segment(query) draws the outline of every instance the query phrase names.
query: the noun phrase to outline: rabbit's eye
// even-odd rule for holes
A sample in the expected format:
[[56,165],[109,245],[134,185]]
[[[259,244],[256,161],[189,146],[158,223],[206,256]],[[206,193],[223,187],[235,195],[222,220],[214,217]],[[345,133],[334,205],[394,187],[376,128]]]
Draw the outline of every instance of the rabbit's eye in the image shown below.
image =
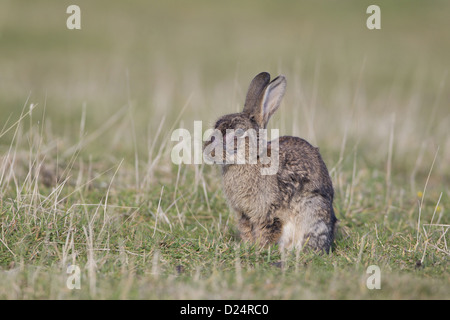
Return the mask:
[[239,138],[240,137],[244,136],[245,132],[243,129],[237,129],[235,132],[235,136]]

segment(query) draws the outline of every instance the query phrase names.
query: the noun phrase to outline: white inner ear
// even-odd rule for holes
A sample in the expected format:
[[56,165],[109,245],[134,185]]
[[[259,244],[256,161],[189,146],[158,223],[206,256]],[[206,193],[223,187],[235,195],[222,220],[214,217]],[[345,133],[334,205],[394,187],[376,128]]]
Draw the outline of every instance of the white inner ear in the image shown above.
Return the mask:
[[267,87],[264,94],[263,103],[263,112],[264,118],[266,118],[266,114],[268,114],[269,104],[269,99],[270,87],[271,86]]
[[266,88],[263,99],[263,115],[264,123],[266,124],[273,113],[277,110],[281,103],[284,93],[285,87],[283,83],[275,83],[275,86],[271,85]]

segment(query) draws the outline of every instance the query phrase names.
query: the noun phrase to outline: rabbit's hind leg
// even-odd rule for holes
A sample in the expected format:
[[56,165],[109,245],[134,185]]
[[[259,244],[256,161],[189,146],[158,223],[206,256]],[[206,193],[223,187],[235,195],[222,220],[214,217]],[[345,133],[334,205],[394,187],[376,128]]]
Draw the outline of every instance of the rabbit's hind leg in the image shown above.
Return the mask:
[[331,206],[315,205],[308,208],[307,212],[308,214],[305,220],[305,232],[303,241],[303,245],[315,251],[319,251],[329,253],[334,239],[334,234],[335,224],[337,220],[334,214],[333,208]]
[[283,226],[283,230],[279,242],[280,248],[290,250],[294,249],[296,250],[311,249],[314,251],[320,251],[328,253],[334,238],[334,227],[336,220],[333,209],[329,207],[323,199],[319,198],[312,198],[299,202],[298,211],[291,212]]
[[333,240],[333,228],[323,221],[317,221],[309,228],[309,232],[306,233],[303,240],[303,245],[315,251],[329,253]]

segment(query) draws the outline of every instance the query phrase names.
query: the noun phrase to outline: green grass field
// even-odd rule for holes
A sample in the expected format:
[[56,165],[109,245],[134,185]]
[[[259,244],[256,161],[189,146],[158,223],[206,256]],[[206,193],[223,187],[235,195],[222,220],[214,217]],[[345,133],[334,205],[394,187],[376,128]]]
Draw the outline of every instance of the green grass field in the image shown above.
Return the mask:
[[[0,299],[449,299],[450,191],[450,25],[448,1],[394,1],[278,1],[219,2],[201,1],[76,1],[81,9],[81,30],[66,29],[67,9],[72,1],[1,1],[0,7]],[[279,128],[281,135],[297,135],[319,147],[332,177],[335,190],[334,208],[340,224],[331,255],[320,256],[302,251],[282,255],[276,246],[262,249],[239,242],[235,216],[229,211],[221,187],[220,168],[207,165],[174,165],[171,161],[171,132],[177,128],[193,129],[193,122],[202,120],[205,131],[220,115],[241,110],[249,82],[260,71],[286,75],[288,86],[284,101],[268,128]],[[366,8],[373,3],[381,7],[381,30],[368,30]],[[370,290],[366,285],[370,264],[381,269],[381,289]],[[68,289],[67,282],[73,274],[66,272],[73,265],[80,267],[80,289]]]

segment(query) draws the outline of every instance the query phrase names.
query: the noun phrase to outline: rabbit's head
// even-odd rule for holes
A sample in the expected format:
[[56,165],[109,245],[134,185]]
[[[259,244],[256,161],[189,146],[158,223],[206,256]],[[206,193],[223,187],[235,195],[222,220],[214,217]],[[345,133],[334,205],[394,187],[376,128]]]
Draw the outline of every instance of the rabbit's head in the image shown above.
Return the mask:
[[[246,150],[249,150],[249,144],[254,143],[257,147],[259,144],[259,129],[265,129],[270,118],[279,107],[285,91],[286,85],[286,81],[285,76],[281,75],[270,81],[270,75],[266,72],[262,72],[253,79],[248,89],[243,111],[239,113],[224,115],[216,121],[214,128],[218,135],[213,135],[210,141],[205,142],[205,148],[212,144],[216,145],[222,143],[223,145],[223,153],[224,157],[234,154],[236,154],[238,146],[238,140],[245,137],[245,142]],[[218,141],[217,136],[221,137],[223,141]],[[245,157],[248,159],[248,152]]]

